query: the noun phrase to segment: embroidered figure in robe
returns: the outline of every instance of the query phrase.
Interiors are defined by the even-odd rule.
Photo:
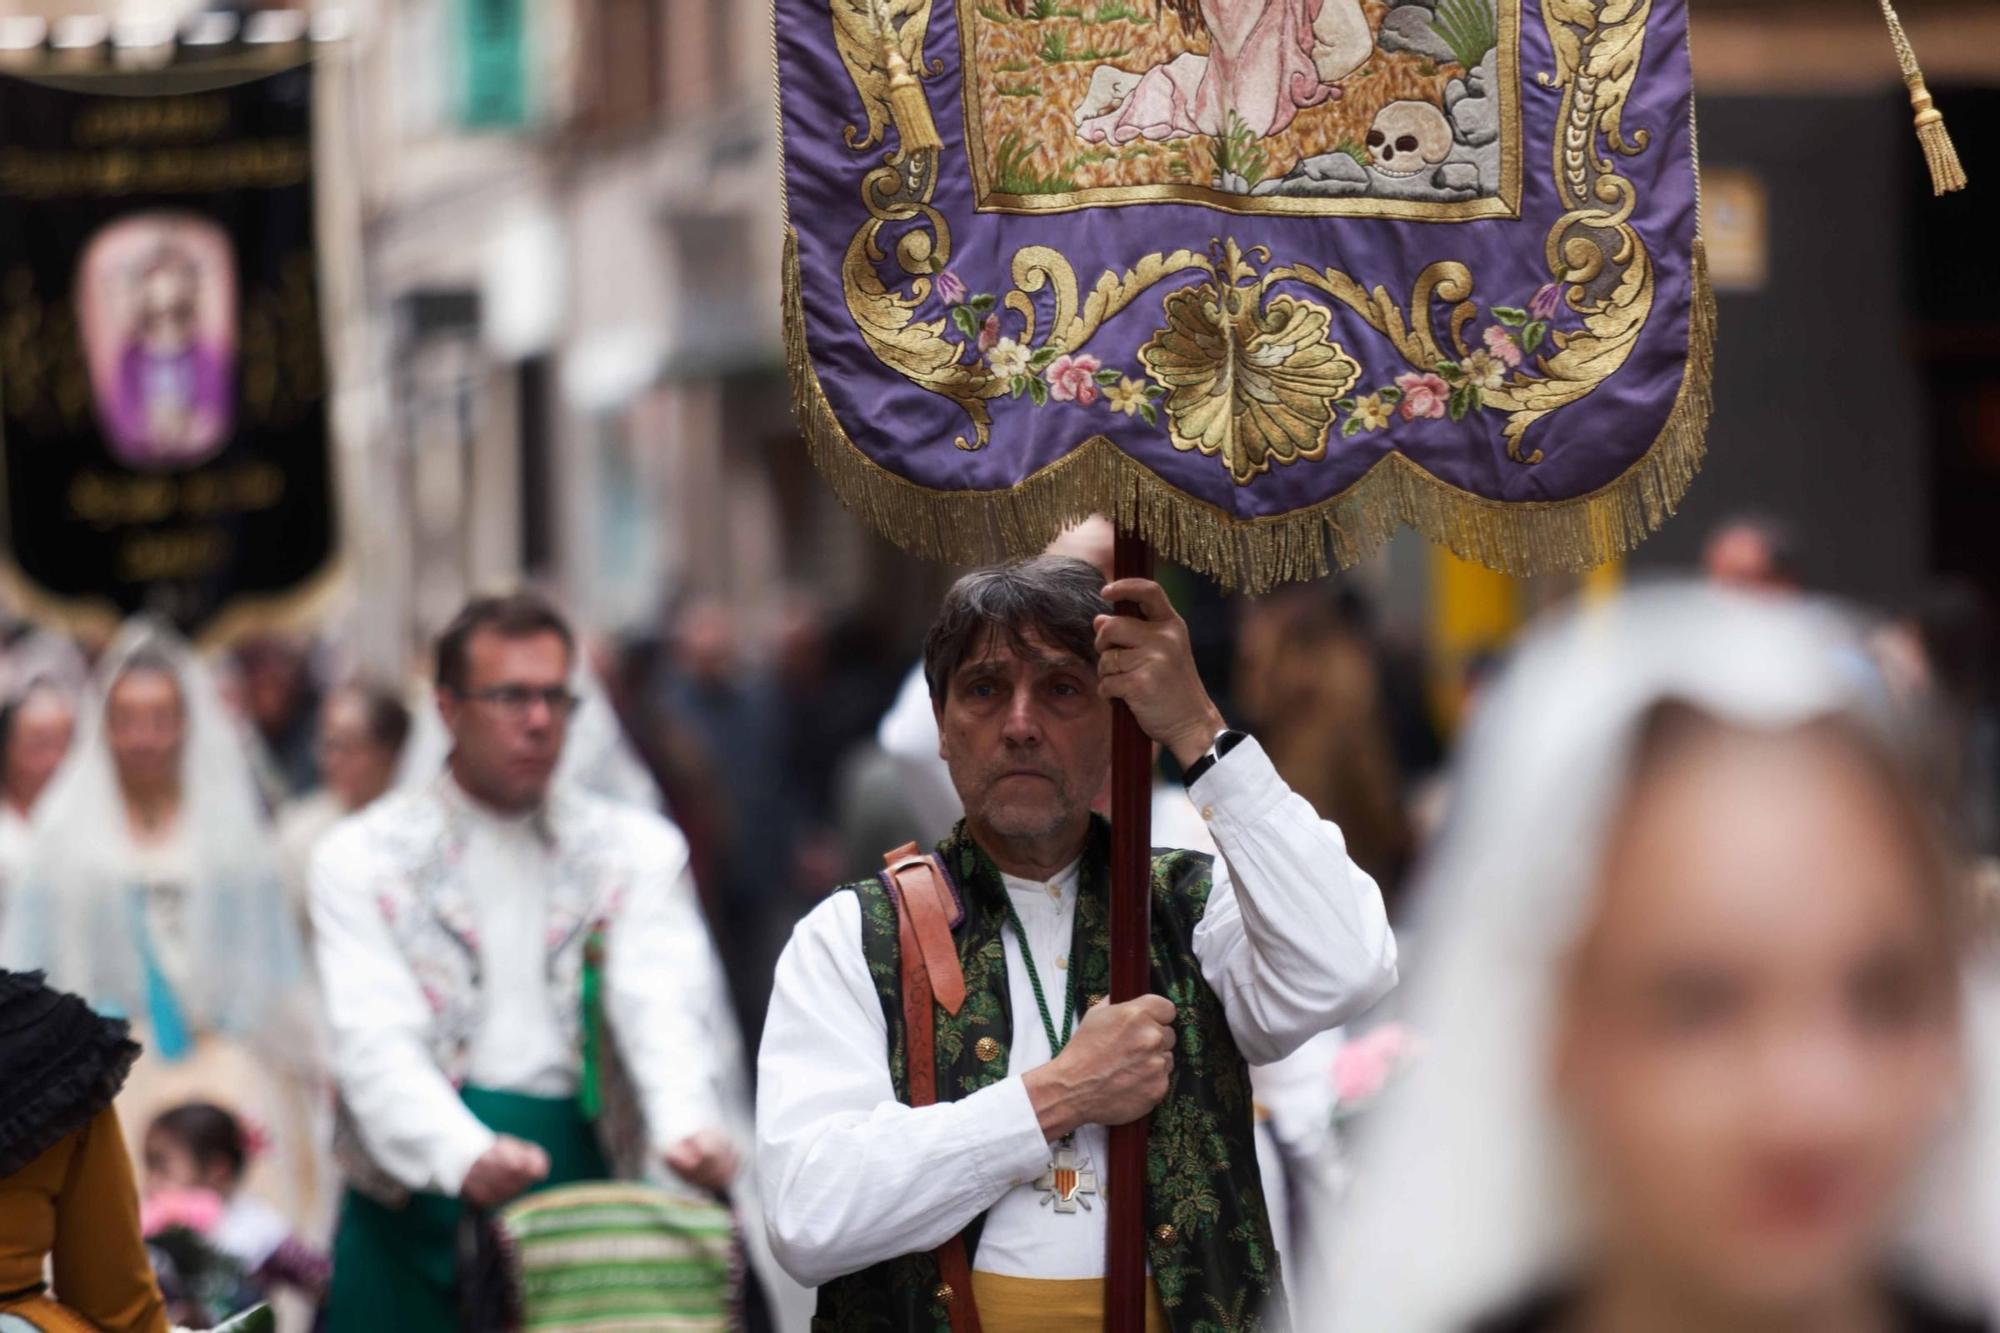
[[[1137,73],[1104,63],[1094,71],[1088,94],[1075,113],[1078,136],[1088,142],[1122,144],[1138,139],[1155,140],[1230,133],[1237,120],[1255,138],[1284,131],[1298,112],[1340,95],[1339,82],[1372,57],[1376,40],[1359,0],[1160,0],[1171,7],[1185,32],[1206,34],[1208,52],[1189,51]]]

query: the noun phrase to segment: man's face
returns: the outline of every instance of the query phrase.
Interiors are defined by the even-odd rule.
[[[550,702],[566,691],[570,674],[569,652],[554,632],[515,637],[484,630],[473,633],[467,645],[467,671],[463,691],[439,690],[440,711],[454,740],[454,769],[473,794],[498,809],[523,812],[539,804],[545,796],[566,739],[568,709]]]
[[[1109,769],[1111,716],[1109,704],[1098,695],[1095,665],[1053,645],[1031,628],[1017,644],[1005,633],[992,633],[969,653],[948,682],[944,701],[937,708],[941,751],[974,832],[988,831],[1005,839],[1045,838],[1083,824]]]

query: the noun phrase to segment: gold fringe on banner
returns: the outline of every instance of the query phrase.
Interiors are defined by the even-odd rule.
[[[1915,127],[1931,176],[1935,196],[1960,190],[1967,186],[1967,179],[1955,147],[1946,128],[1942,114],[1935,107],[1910,43],[1891,0],[1879,0],[1915,114]]]
[[[857,447],[831,409],[807,346],[796,230],[787,228],[784,262],[784,333],[795,408],[809,452],[843,503],[883,536],[919,557],[970,565],[1038,553],[1059,531],[1096,512],[1149,541],[1160,555],[1254,596],[1284,582],[1319,577],[1363,560],[1404,523],[1465,559],[1514,575],[1589,569],[1631,550],[1671,516],[1703,461],[1706,426],[1712,409],[1711,385],[1716,309],[1700,241],[1693,251],[1689,346],[1682,384],[1662,434],[1622,476],[1589,495],[1558,501],[1508,502],[1486,498],[1442,481],[1393,452],[1340,495],[1276,518],[1242,519],[1169,484],[1099,435],[1010,488],[994,491],[940,491],[919,486],[874,462]]]

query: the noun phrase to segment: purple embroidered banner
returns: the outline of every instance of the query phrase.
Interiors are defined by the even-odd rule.
[[[1485,564],[1519,573],[1594,565],[1636,544],[1670,513],[1700,463],[1714,317],[1697,240],[1692,101],[1682,0],[830,0],[775,0],[787,195],[786,330],[798,409],[815,457],[846,500],[891,538],[924,554],[965,561],[1033,549],[1082,513],[1109,512],[1175,559],[1252,590],[1358,560],[1403,522]]]

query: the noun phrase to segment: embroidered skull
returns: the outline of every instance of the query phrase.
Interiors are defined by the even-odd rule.
[[[1407,100],[1389,103],[1380,109],[1367,136],[1366,144],[1376,169],[1388,176],[1409,177],[1443,161],[1451,151],[1453,140],[1451,125],[1441,110],[1431,103]]]

